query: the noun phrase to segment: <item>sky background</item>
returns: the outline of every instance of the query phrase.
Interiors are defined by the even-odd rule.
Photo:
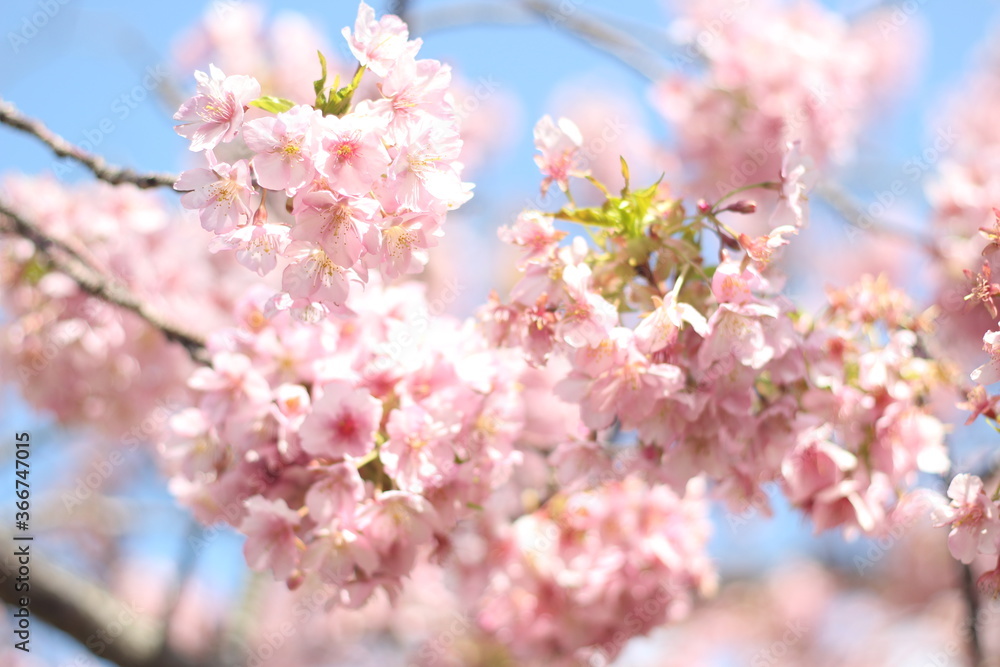
[[[108,161],[142,170],[179,171],[188,156],[184,141],[173,132],[172,109],[153,94],[122,113],[120,101],[159,65],[169,64],[172,43],[181,32],[201,19],[207,3],[185,0],[146,3],[87,0],[4,0],[0,9],[0,96],[73,142],[89,141]],[[537,118],[553,109],[552,91],[569,79],[596,81],[595,95],[627,94],[643,105],[650,90],[648,81],[572,37],[536,24],[467,27],[418,33],[425,41],[420,55],[450,61],[466,80],[492,79],[520,105],[512,144],[496,161],[477,171],[474,212],[517,207],[536,194],[539,180],[532,161],[531,127]],[[869,173],[898,174],[901,163],[927,146],[928,124],[946,92],[957,85],[1000,14],[995,0],[964,0],[960,3],[909,0],[894,4],[924,30],[924,51],[912,54],[921,64],[914,86],[864,135],[859,153],[860,172],[844,174],[859,196],[876,191],[878,181],[866,182]],[[784,513],[784,520],[755,525],[753,530],[732,531],[721,514],[713,551],[722,558],[739,547],[741,559],[727,559],[733,569],[753,568],[795,542],[820,552],[844,549],[838,535],[812,542],[796,518]],[[129,470],[137,482],[124,487],[135,506],[149,508],[150,521],[130,542],[136,553],[168,559],[183,551],[184,514],[170,510],[171,500],[152,469]],[[261,3],[272,17],[280,11],[301,12],[339,46],[341,27],[352,24],[358,7],[354,0]],[[663,3],[652,0],[564,0],[585,13],[620,17],[654,34],[670,17]],[[37,141],[0,127],[0,174],[12,172],[38,173],[51,169],[59,162]],[[223,589],[234,589],[245,575],[237,537],[224,536],[214,541],[198,568]],[[48,429],[44,417],[33,416],[8,390],[0,414],[3,430],[34,428],[35,441],[53,444],[71,437]],[[62,453],[53,448],[35,450],[35,482],[45,487],[74,481],[57,473]],[[413,0],[412,13],[476,5],[477,0]],[[869,2],[830,0],[824,4],[847,14],[862,11]],[[74,648],[56,641],[46,642],[44,634],[35,637],[57,657],[70,655]],[[666,132],[647,104],[641,111],[654,137]],[[472,221],[490,239],[499,221],[481,214]],[[86,178],[84,170],[72,166],[64,172],[67,180]],[[906,194],[914,208],[922,207],[921,193],[916,188]],[[192,77],[178,82],[191,90]],[[385,3],[373,2],[377,11],[384,11]],[[30,36],[25,43],[12,35]]]

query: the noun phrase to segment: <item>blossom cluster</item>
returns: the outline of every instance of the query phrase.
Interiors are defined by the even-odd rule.
[[[934,516],[937,526],[949,526],[948,546],[953,558],[970,565],[979,555],[996,556],[997,562],[993,569],[981,575],[978,582],[981,589],[995,599],[1000,593],[1000,526],[1000,508],[998,492],[987,496],[982,479],[975,475],[959,474],[952,479],[947,491],[950,502],[935,509]]]
[[[70,277],[60,272],[31,240],[6,238],[0,248],[0,301],[6,318],[0,333],[0,378],[17,385],[29,404],[52,414],[62,423],[95,430],[114,443],[126,437],[129,444],[150,440],[165,424],[166,414],[184,399],[186,377],[196,368],[183,348],[171,342],[140,316],[117,308],[88,293]],[[34,222],[42,232],[66,246],[96,278],[116,288],[128,290],[159,315],[180,322],[196,322],[202,327],[225,326],[237,290],[245,289],[234,277],[235,264],[227,258],[211,255],[184,218],[168,211],[159,197],[130,186],[93,185],[66,187],[49,178],[9,177],[3,180],[3,196],[17,213]],[[212,284],[211,294],[202,288]]]
[[[871,11],[851,22],[815,2],[802,2],[790,7],[778,2],[764,2],[750,10],[747,4],[725,0],[701,0],[677,3],[680,16],[672,27],[680,42],[678,64],[686,66],[660,81],[653,92],[653,103],[670,124],[685,131],[678,133],[677,153],[693,179],[693,194],[715,198],[776,171],[785,141],[801,139],[809,155],[820,165],[848,157],[869,113],[906,77],[913,40],[908,30],[897,30],[890,34],[875,34],[888,12]]]
[[[349,82],[328,84],[327,61],[309,93],[302,46],[272,49],[270,64],[250,60],[259,27],[241,6],[231,35],[205,33],[202,48],[220,59],[197,76],[197,93],[176,112],[177,130],[204,162],[176,181],[182,204],[215,237],[200,255],[190,226],[174,225],[158,200],[126,186],[67,192],[47,182],[8,180],[6,197],[103,278],[120,282],[164,316],[212,330],[200,368],[144,320],[94,299],[24,239],[3,246],[1,366],[34,405],[53,410],[61,420],[124,434],[169,395],[184,403],[157,444],[174,493],[204,522],[224,521],[244,535],[246,562],[290,587],[328,591],[327,603],[356,607],[376,598],[399,600],[405,581],[441,564],[455,573],[471,635],[521,663],[605,664],[618,656],[629,639],[688,613],[696,594],[711,592],[716,576],[707,554],[709,501],[721,498],[733,510],[764,509],[772,486],[817,529],[876,536],[898,527],[919,474],[949,475],[944,423],[933,410],[955,382],[946,363],[933,359],[933,311],[921,311],[883,276],[865,275],[826,291],[822,312],[811,314],[782,295],[781,250],[805,237],[812,167],[847,153],[883,83],[902,68],[891,52],[872,46],[869,20],[845,24],[806,2],[781,13],[767,7],[751,21],[724,22],[714,40],[699,45],[705,76],[677,75],[654,93],[662,112],[680,126],[678,153],[695,180],[635,188],[625,159],[596,162],[580,129],[570,119],[543,117],[534,130],[542,194],[559,189],[567,203],[556,211],[524,210],[498,236],[520,252],[518,279],[504,300],[494,294],[473,320],[463,322],[433,313],[423,288],[394,280],[422,270],[450,212],[470,198],[471,185],[463,182],[463,116],[448,66],[421,58],[405,24],[361,3],[356,25],[343,33],[357,66]],[[956,475],[934,515],[956,560],[1000,555],[1000,505],[978,476]],[[971,165],[944,164],[941,189],[930,191],[942,228],[982,215],[993,184],[983,157],[970,146]],[[1000,222],[977,238],[946,243],[941,257],[984,260],[965,301],[980,302],[995,323]],[[965,409],[996,421],[999,398],[982,386],[1000,380],[1000,331],[982,338],[991,360],[976,370]],[[693,30],[715,14],[719,1],[688,3]],[[620,193],[593,176],[620,165]],[[985,590],[1000,591],[999,566],[979,579]],[[972,111],[967,128],[986,123]]]
[[[490,574],[475,617],[483,631],[512,647],[513,656],[521,661],[544,660],[548,664],[610,665],[632,636],[644,634],[666,622],[682,618],[690,611],[695,593],[710,593],[715,587],[715,571],[706,551],[710,529],[702,482],[696,479],[679,495],[665,485],[651,485],[633,476],[582,492],[557,494],[540,510],[509,523],[491,547]]]
[[[394,15],[375,19],[373,10],[362,2],[354,29],[343,33],[359,64],[352,81],[345,87],[327,90],[325,61],[322,76],[316,83],[317,103],[308,106],[279,98],[262,97],[259,81],[247,75],[226,75],[215,66],[196,74],[199,90],[175,114],[177,132],[190,140],[190,150],[204,153],[208,166],[185,171],[175,185],[185,207],[198,211],[203,228],[216,234],[212,250],[235,249],[237,261],[263,276],[284,262],[280,292],[268,303],[269,314],[289,309],[297,318],[314,322],[345,303],[353,284],[366,284],[372,269],[389,279],[420,271],[427,262],[427,250],[437,243],[446,214],[471,198],[471,185],[461,181],[459,120],[449,90],[451,68],[435,60],[417,60],[421,40],[410,40],[406,25]],[[353,95],[366,73],[376,78],[379,97],[351,105]],[[246,147],[235,152],[248,156],[223,162],[215,153],[218,147],[238,139]],[[274,113],[258,115],[252,105]]]
[[[524,418],[517,380],[521,365],[512,352],[490,350],[468,325],[430,314],[419,286],[380,288],[373,282],[368,292],[352,302],[356,315],[311,324],[299,323],[286,314],[267,319],[264,314],[266,295],[258,290],[238,304],[239,328],[220,331],[209,340],[212,366],[196,370],[188,382],[198,397],[195,405],[178,413],[171,422],[173,436],[160,447],[173,476],[172,489],[206,522],[225,520],[247,536],[245,551],[249,564],[295,586],[308,579],[338,586],[340,603],[358,605],[380,587],[394,595],[422,552],[448,553],[449,535],[458,521],[474,512],[507,477],[520,456],[513,446]]]
[[[522,348],[529,362],[541,365],[558,356],[571,366],[555,390],[564,399],[580,405],[583,421],[593,432],[631,431],[641,452],[629,466],[649,480],[681,488],[701,474],[718,483],[717,492],[739,508],[762,495],[762,484],[778,480],[791,502],[810,515],[817,530],[836,527],[873,534],[885,529],[898,492],[913,484],[917,471],[941,473],[948,467],[941,422],[925,406],[942,373],[920,353],[919,339],[930,327],[926,316],[915,316],[906,297],[883,280],[867,277],[846,290],[831,290],[824,316],[814,319],[798,311],[779,292],[780,277],[770,264],[771,256],[803,222],[802,170],[787,160],[778,189],[792,225],[779,227],[757,240],[731,232],[719,216],[755,209],[749,202],[701,204],[692,213],[657,187],[609,198],[604,206],[585,209],[566,207],[554,216],[599,229],[597,250],[578,237],[566,246],[551,217],[538,212],[523,213],[512,227],[501,230],[501,238],[523,249],[521,280],[511,289],[510,304],[495,299],[480,315],[494,343]],[[550,457],[565,486],[583,485],[611,464],[607,450],[592,439],[569,437]],[[719,235],[723,247],[718,265],[707,266],[698,240],[705,232]],[[537,136],[545,176],[564,184],[548,155],[550,131],[543,126]],[[558,164],[571,164],[572,150],[558,152]]]

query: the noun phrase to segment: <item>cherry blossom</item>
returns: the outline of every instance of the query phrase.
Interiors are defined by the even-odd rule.
[[[948,488],[948,496],[951,500],[951,505],[936,512],[938,525],[951,525],[948,541],[949,549],[954,557],[964,563],[970,563],[980,554],[996,554],[1000,538],[1000,516],[995,502],[986,495],[981,478],[968,474],[960,474],[953,479]]]
[[[261,95],[260,83],[250,76],[242,75],[227,76],[217,67],[210,65],[208,73],[197,71],[195,75],[198,85],[197,94],[181,106],[173,119],[185,122],[175,127],[176,132],[190,140],[190,151],[200,151],[213,149],[220,143],[233,141],[243,124],[244,113],[249,103]]]
[[[566,118],[560,118],[557,123],[549,116],[544,116],[535,126],[535,144],[540,153],[535,160],[544,178],[542,185],[542,194],[546,193],[551,183],[555,182],[564,192],[569,189],[569,176],[580,176],[584,173],[579,165],[579,154],[583,140],[579,130],[573,122]]]
[[[210,168],[198,168],[183,173],[174,186],[176,190],[187,193],[181,197],[182,206],[194,210],[198,210],[202,226],[207,230],[223,234],[243,225],[252,219],[260,198],[251,181],[249,165],[245,160],[239,160],[231,165],[223,162],[211,164]]]

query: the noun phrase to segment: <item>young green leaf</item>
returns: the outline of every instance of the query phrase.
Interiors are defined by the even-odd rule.
[[[250,102],[250,106],[254,106],[273,113],[280,113],[288,110],[296,105],[293,101],[283,98],[271,96],[263,96]]]

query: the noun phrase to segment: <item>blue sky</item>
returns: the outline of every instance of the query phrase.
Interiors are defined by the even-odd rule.
[[[173,37],[200,17],[207,3],[188,0],[165,3],[133,3],[103,0],[7,0],[0,12],[0,94],[75,142],[98,137],[98,150],[112,160],[147,169],[177,169],[183,156],[183,144],[171,129],[168,108],[151,98],[138,102],[124,117],[121,96],[140,83],[150,67],[166,62]],[[530,167],[530,128],[533,120],[550,109],[552,88],[569,76],[597,75],[643,100],[648,86],[644,80],[579,42],[540,25],[480,26],[434,32],[425,36],[424,55],[453,61],[467,78],[495,77],[505,90],[519,97],[525,110],[519,140],[502,165],[481,175],[479,187],[500,191],[515,188],[531,195],[537,178]],[[901,159],[923,146],[926,115],[958,77],[994,21],[998,10],[990,0],[965,0],[960,6],[923,0],[901,0],[894,5],[910,20],[923,24],[928,37],[922,72],[915,88],[871,134],[866,145],[880,154]],[[326,2],[300,0],[263,3],[273,13],[288,9],[306,14],[334,40],[339,40],[339,29],[352,21],[357,7],[353,0]],[[662,2],[651,0],[565,0],[587,13],[616,15],[640,25],[663,26],[667,15]],[[15,169],[38,171],[52,166],[51,156],[28,140],[5,131],[0,134],[0,172]],[[414,0],[413,11],[471,5],[482,0]],[[870,4],[860,0],[828,0],[828,6],[850,14]],[[114,131],[100,132],[103,119],[111,119]],[[650,113],[651,129],[656,130],[654,116]],[[43,24],[35,35],[32,24]],[[17,36],[30,35],[23,43]]]
[[[186,156],[185,142],[172,131],[171,110],[152,96],[125,107],[121,100],[156,66],[167,61],[172,39],[202,16],[206,3],[187,0],[145,3],[101,0],[5,0],[0,11],[0,95],[75,143],[89,139],[109,161],[145,170],[179,171]],[[532,163],[531,127],[535,119],[550,110],[552,89],[569,77],[597,76],[639,100],[646,100],[647,81],[573,39],[540,25],[480,26],[425,34],[423,55],[453,62],[466,78],[494,77],[505,91],[518,97],[522,107],[520,134],[503,160],[478,174],[477,198],[483,202],[522,202],[536,193],[538,178]],[[880,165],[897,174],[899,163],[926,146],[926,121],[949,89],[957,83],[1000,13],[994,1],[964,0],[960,3],[902,0],[894,5],[926,32],[926,48],[916,86],[865,136],[860,153],[864,165]],[[34,173],[50,169],[57,163],[46,147],[0,127],[0,173],[19,171]],[[352,23],[356,10],[355,0],[262,2],[272,14],[290,9],[310,16],[334,43],[342,26]],[[582,13],[612,13],[644,25],[664,25],[667,15],[663,3],[652,0],[575,0]],[[765,553],[770,545],[789,539],[804,539],[807,532],[790,521],[740,533]],[[233,572],[233,583],[242,575],[231,567],[238,541],[223,539],[204,566],[211,572]],[[153,538],[167,524],[157,524],[157,530],[141,534],[134,540],[138,549],[163,554],[172,541]],[[479,0],[412,0],[413,11],[454,4],[469,5]],[[826,5],[849,14],[871,4],[855,0],[827,1]],[[0,418],[6,429],[27,419],[8,403]],[[163,488],[145,490],[141,498],[169,504]],[[662,135],[654,114],[645,108],[652,133]],[[724,526],[718,549],[732,548]],[[484,218],[477,223],[486,229],[501,222]],[[86,176],[80,168],[69,171],[71,180]]]

